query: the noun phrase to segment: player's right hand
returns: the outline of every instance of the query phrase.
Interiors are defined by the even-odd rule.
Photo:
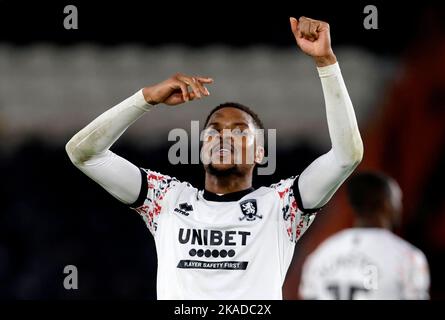
[[[176,105],[196,99],[199,99],[210,94],[208,90],[205,86],[205,84],[209,84],[213,82],[213,79],[207,77],[193,76],[189,76],[179,73],[177,73],[168,79],[155,85],[143,88],[143,94],[146,101],[153,105],[161,103],[169,105]]]

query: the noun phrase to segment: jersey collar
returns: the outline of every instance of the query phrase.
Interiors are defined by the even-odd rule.
[[[205,189],[203,193],[203,197],[205,200],[212,201],[222,202],[237,201],[241,199],[241,198],[255,190],[253,187],[247,189],[235,192],[229,193],[223,195],[219,195],[215,193],[206,190]]]

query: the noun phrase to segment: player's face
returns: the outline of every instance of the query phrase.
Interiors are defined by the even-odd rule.
[[[210,118],[206,128],[202,132],[203,145],[201,151],[201,158],[206,168],[210,165],[215,169],[221,171],[227,170],[236,167],[242,171],[248,170],[254,167],[255,163],[262,161],[255,145],[255,137],[256,129],[252,117],[245,112],[236,108],[226,107],[215,112]]]

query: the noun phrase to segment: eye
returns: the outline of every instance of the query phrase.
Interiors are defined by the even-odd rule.
[[[207,128],[209,129],[205,129],[203,133],[203,138],[204,140],[208,140],[210,138],[214,138],[219,136],[219,132],[216,130],[212,128]]]
[[[248,135],[248,134],[247,130],[241,130],[240,128],[236,128],[232,130],[232,135],[238,137],[243,137]]]

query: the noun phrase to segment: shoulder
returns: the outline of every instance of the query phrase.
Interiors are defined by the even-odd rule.
[[[174,198],[180,194],[188,190],[191,192],[195,192],[196,190],[190,183],[181,181],[174,177],[149,169],[139,168],[142,176],[142,182],[140,194],[137,201],[130,207],[137,207],[143,204],[145,200],[157,202],[173,197]]]
[[[403,255],[405,259],[417,265],[422,264],[427,264],[427,260],[425,254],[418,248],[406,240],[390,232],[387,233],[388,240],[392,242],[395,248],[399,253]]]
[[[286,179],[281,179],[279,182],[271,184],[268,188],[276,191],[277,192],[281,192],[293,187],[294,183],[298,178],[298,176],[292,176]]]
[[[298,187],[296,191],[294,185],[296,180],[298,180],[298,176],[292,176],[286,179],[281,179],[278,183],[274,183],[267,187],[263,187],[280,199],[285,201],[288,200],[293,200],[300,195],[298,193]]]
[[[420,265],[427,265],[427,259],[424,253],[418,248],[412,244],[405,240],[400,238],[401,242],[401,245],[403,245],[406,253],[409,259],[414,264],[419,266]]]
[[[142,168],[140,168],[141,171],[143,175],[146,179],[148,183],[148,187],[160,187],[175,186],[187,188],[193,188],[193,186],[189,183],[185,181],[181,181],[175,177],[158,172],[153,170]]]
[[[305,208],[303,205],[300,192],[298,185],[300,175],[296,175],[288,178],[280,180],[280,181],[269,186],[269,188],[273,190],[280,199],[286,202],[290,203],[303,213],[309,215],[313,215],[320,211],[323,207],[313,208]]]
[[[346,244],[349,242],[352,237],[353,230],[349,229],[346,229],[339,231],[328,237],[323,241],[321,242],[314,252],[316,252],[322,254],[326,252],[331,254],[340,250],[344,248],[347,248]]]

